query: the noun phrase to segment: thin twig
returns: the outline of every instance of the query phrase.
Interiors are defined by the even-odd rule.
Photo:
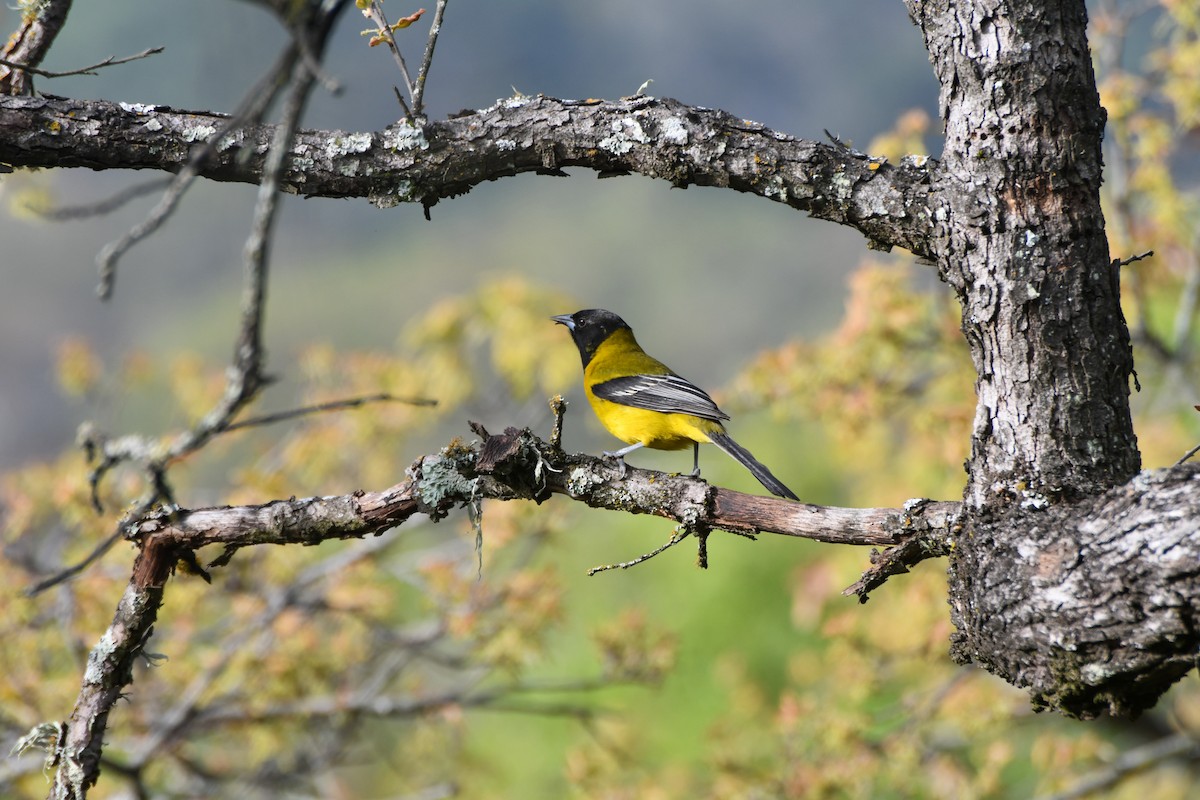
[[[143,195],[162,190],[169,186],[172,178],[160,178],[127,187],[107,198],[92,203],[69,206],[64,206],[36,212],[43,219],[54,221],[65,221],[107,214],[118,209],[127,203]]]
[[[406,119],[411,121],[414,119],[413,114],[398,87],[393,84],[393,90],[396,98],[404,113]]]
[[[342,85],[337,79],[327,73],[316,54],[312,50],[302,31],[290,31],[304,61],[310,72],[321,84],[326,91],[335,96],[340,94],[342,90]]]
[[[242,301],[241,326],[224,394],[218,404],[196,426],[177,437],[161,464],[201,447],[214,436],[226,429],[240,410],[250,403],[268,381],[263,372],[262,326],[267,278],[268,244],[275,223],[279,202],[279,184],[290,154],[291,143],[316,78],[303,61],[298,59],[293,64],[290,91],[281,115],[281,119],[267,154],[250,232],[243,248],[245,279]]]
[[[86,556],[78,562],[52,575],[25,589],[23,594],[27,597],[33,597],[79,574],[101,557],[124,535],[123,525],[118,524],[113,532],[101,542]]]
[[[435,48],[442,24],[444,13],[448,0],[436,0],[434,19],[428,35],[426,47],[413,92],[413,113],[419,117],[423,116],[424,110],[423,100],[426,80],[431,64]]]
[[[258,120],[286,83],[282,77],[291,72],[299,55],[299,46],[294,42],[283,53],[272,68],[245,96],[238,109],[220,128],[192,153],[186,165],[176,174],[159,202],[143,221],[129,230],[120,238],[104,246],[96,258],[100,277],[96,292],[102,300],[110,298],[114,287],[116,266],[121,257],[136,244],[158,230],[171,215],[203,165],[218,143],[244,126]]]
[[[394,32],[388,22],[380,4],[372,1],[367,8],[362,11],[364,15],[378,26],[377,32],[392,53],[393,58],[401,72],[407,92],[413,101],[413,109],[417,108],[415,86],[408,71],[406,62],[395,40]],[[411,123],[415,120],[402,98],[401,102]]]
[[[1173,466],[1177,467],[1181,466],[1197,454],[1200,450],[1200,444],[1197,444],[1183,455]],[[1200,407],[1196,407],[1198,411],[1200,411]]]
[[[437,406],[438,400],[426,398],[404,398],[384,393],[327,402],[254,417],[229,424],[223,428],[222,433],[244,428],[268,425],[312,414],[360,407],[371,403],[384,402],[395,402],[424,407]]]
[[[151,481],[151,488],[129,509],[124,513],[110,534],[93,548],[91,552],[79,561],[45,578],[24,590],[25,596],[31,597],[41,593],[79,574],[106,554],[116,542],[124,538],[131,524],[144,518],[157,506],[170,499],[172,493],[160,468]],[[89,475],[93,504],[99,514],[102,510],[98,497],[98,487],[99,477],[97,469],[93,469]]]
[[[1124,259],[1115,259],[1113,262],[1113,266],[1118,268],[1123,267],[1154,256],[1154,250],[1149,250],[1142,253],[1131,256]]]
[[[299,574],[290,583],[267,594],[265,609],[246,622],[230,620],[230,629],[216,658],[192,679],[178,695],[172,707],[156,715],[156,725],[141,740],[126,750],[131,754],[130,763],[138,768],[145,767],[154,755],[181,736],[187,724],[198,712],[200,700],[223,675],[236,656],[244,652],[251,641],[268,641],[273,634],[273,624],[283,614],[294,607],[303,593],[330,575],[344,571],[352,565],[373,556],[396,543],[397,536],[365,541],[313,564]]]
[[[680,526],[669,540],[659,547],[632,560],[628,561],[594,567],[588,570],[587,575],[592,576],[601,572],[619,569],[626,569],[635,566],[648,560],[677,544],[692,533],[691,528]]]
[[[156,46],[145,50],[135,55],[119,58],[111,56],[98,63],[85,67],[73,70],[57,72],[40,69],[0,58],[0,65],[25,72],[36,76],[48,78],[55,78],[80,75],[97,75],[96,70],[109,66],[119,65],[161,53],[166,49],[162,46]]]
[[[33,94],[33,85],[28,67],[40,64],[66,22],[71,6],[71,0],[41,0],[37,4],[29,4],[28,13],[21,14],[19,27],[0,48],[0,56],[21,67],[6,66],[4,71],[0,71],[0,94],[22,95]]]
[[[906,502],[899,520],[911,529],[911,536],[903,541],[882,551],[872,550],[870,559],[872,566],[864,572],[858,581],[843,590],[843,596],[857,595],[861,604],[867,602],[870,593],[893,576],[909,572],[910,567],[930,558],[939,557],[949,554],[952,542],[948,533],[957,529],[958,523],[953,512],[949,513],[937,523],[931,525],[924,513],[931,504],[929,500],[917,499]]]
[[[111,291],[116,259],[135,242],[157,229],[173,210],[216,141],[262,113],[281,87],[280,70],[286,67],[292,74],[293,90],[264,166],[263,185],[271,185],[265,194],[262,185],[253,228],[246,245],[247,281],[243,302],[242,327],[224,395],[219,402],[195,427],[177,435],[167,448],[145,437],[129,436],[111,440],[92,430],[81,431],[80,439],[86,451],[100,462],[89,474],[94,503],[98,503],[99,484],[107,472],[124,461],[139,461],[152,486],[117,526],[116,530],[81,561],[42,581],[28,591],[35,594],[72,577],[97,560],[120,539],[129,520],[141,518],[159,504],[170,501],[170,490],[164,474],[168,464],[193,452],[229,426],[232,420],[257,394],[268,381],[262,374],[261,320],[265,283],[265,260],[266,256],[265,237],[269,235],[277,204],[278,184],[303,106],[315,78],[298,56],[299,47],[294,41],[267,76],[247,96],[237,114],[190,159],[146,220],[117,242],[108,245],[101,255],[101,295]],[[327,23],[321,36],[322,48],[329,28]]]

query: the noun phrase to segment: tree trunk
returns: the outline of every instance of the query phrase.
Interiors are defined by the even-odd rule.
[[[942,89],[940,103],[947,133],[941,165],[934,183],[933,216],[940,227],[930,243],[942,276],[958,292],[963,308],[963,329],[976,367],[978,400],[965,498],[970,506],[984,507],[1036,492],[1054,501],[1089,495],[1127,481],[1141,467],[1128,405],[1132,357],[1129,336],[1120,306],[1116,271],[1110,261],[1099,197],[1104,110],[1100,107],[1086,39],[1086,12],[1082,0],[1059,2],[910,2],[910,13],[921,27]]]
[[[1129,334],[1119,303],[1118,267],[1110,261],[1099,197],[1103,122],[1086,36],[1086,12],[1083,0],[992,2],[908,2],[911,17],[922,30],[941,89],[940,103],[947,139],[931,195],[936,230],[929,245],[942,276],[959,293],[963,328],[977,372],[977,406],[964,497],[967,521],[949,563],[954,655],[1031,689],[1036,705],[1057,707],[1070,714],[1137,713],[1194,664],[1197,641],[1194,612],[1186,599],[1197,597],[1196,543],[1191,529],[1174,511],[1183,497],[1194,503],[1193,473],[1137,481],[1097,499],[1089,499],[1130,481],[1141,466],[1129,410],[1129,382],[1133,367]],[[1182,491],[1159,493],[1169,483]]]

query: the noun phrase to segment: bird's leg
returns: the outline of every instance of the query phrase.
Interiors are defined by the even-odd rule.
[[[699,443],[695,442],[693,445],[694,449],[694,468],[690,476],[694,478],[699,478],[701,473],[698,461],[699,455]]]
[[[619,474],[621,479],[625,478],[627,468],[624,459],[625,455],[643,446],[643,442],[638,442],[616,451],[604,451],[603,456],[610,458],[614,458],[618,461],[619,467]]]

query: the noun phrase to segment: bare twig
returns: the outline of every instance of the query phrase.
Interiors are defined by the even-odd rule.
[[[626,569],[635,566],[648,560],[677,544],[693,532],[688,527],[679,526],[668,541],[662,545],[629,561],[597,566],[586,571],[589,577],[601,572],[619,569]]]
[[[92,203],[70,206],[62,206],[44,211],[35,212],[42,218],[54,221],[63,221],[107,214],[121,207],[127,203],[143,195],[162,190],[171,184],[171,178],[160,178],[127,187],[105,199]]]
[[[1200,450],[1200,444],[1197,445],[1188,450],[1180,459],[1175,462],[1173,466],[1177,467],[1181,466],[1197,454]],[[1200,412],[1200,405],[1195,408]]]
[[[397,90],[397,96],[408,120],[415,124],[414,114],[419,113],[416,92],[416,87],[410,76],[406,62],[396,42],[393,30],[386,17],[380,3],[372,1],[361,12],[377,26],[377,30],[363,32],[373,34],[377,37],[373,41],[381,41],[387,45],[402,75],[406,91],[413,102],[412,111]],[[413,16],[418,16],[424,11],[422,10]]]
[[[360,561],[373,556],[396,543],[397,537],[366,540],[354,547],[334,554],[307,568],[287,585],[267,593],[265,608],[248,622],[235,624],[223,639],[220,654],[182,690],[173,706],[157,716],[154,728],[137,745],[128,748],[131,766],[144,768],[156,753],[179,737],[188,723],[197,715],[200,700],[253,638],[261,640],[272,635],[272,626],[279,616],[295,606],[298,598],[312,586]]]
[[[122,538],[125,532],[122,524],[118,524],[113,532],[93,548],[89,554],[79,561],[28,587],[24,591],[25,597],[33,597],[79,574],[104,555],[116,542]]]
[[[404,113],[406,119],[411,121],[414,119],[413,114],[398,87],[393,85],[393,91],[396,98]]]
[[[0,58],[0,65],[41,77],[54,78],[81,75],[98,75],[97,70],[105,67],[118,65],[145,58],[161,53],[166,49],[162,46],[156,46],[133,55],[119,58],[110,56],[102,61],[89,66],[72,70],[55,72],[42,69]]]
[[[873,550],[870,558],[872,566],[864,572],[861,578],[842,592],[844,596],[856,595],[861,603],[867,602],[870,592],[879,587],[890,577],[908,572],[911,567],[925,560],[950,554],[951,536],[958,528],[957,511],[949,509],[943,517],[937,511],[931,517],[927,512],[931,501],[920,499],[907,501],[897,522],[912,529],[913,536],[899,544],[881,551]]]
[[[224,427],[222,433],[244,428],[263,426],[313,414],[361,407],[368,404],[383,402],[393,402],[425,407],[436,406],[438,401],[426,398],[412,398],[398,397],[388,393],[381,393],[372,395],[327,402],[260,416],[232,423]]]
[[[303,29],[287,26],[294,42],[299,49],[300,54],[311,75],[317,80],[328,93],[335,96],[340,94],[342,90],[342,85],[337,79],[327,73],[318,54],[314,52]]]
[[[1113,266],[1119,268],[1129,265],[1154,256],[1154,250],[1149,250],[1142,253],[1138,254],[1122,259],[1114,259]]]
[[[264,176],[260,184],[251,230],[243,249],[245,280],[242,302],[242,324],[234,358],[234,371],[228,383],[224,408],[218,407],[212,425],[201,427],[196,433],[213,432],[227,425],[237,411],[258,393],[264,382],[263,372],[262,328],[268,261],[268,248],[280,201],[279,186],[282,173],[289,159],[291,143],[316,77],[305,63],[293,65],[290,92],[284,106],[280,123],[271,144],[264,167]]]
[[[157,229],[172,212],[209,152],[226,133],[260,115],[278,90],[280,70],[285,67],[292,72],[292,90],[268,154],[252,229],[245,246],[246,275],[241,328],[225,391],[217,406],[192,428],[175,436],[169,444],[142,436],[128,436],[110,439],[88,425],[82,426],[78,438],[92,460],[97,462],[89,474],[94,506],[99,507],[99,483],[112,468],[126,461],[137,462],[149,481],[149,488],[117,526],[115,531],[81,561],[32,586],[27,592],[35,594],[69,579],[99,559],[125,532],[130,521],[142,518],[159,504],[171,502],[171,491],[165,477],[168,464],[199,449],[230,426],[235,416],[254,399],[268,380],[262,373],[261,329],[266,267],[266,240],[272,228],[278,201],[278,184],[290,152],[291,141],[315,77],[298,55],[298,46],[294,41],[259,87],[265,91],[250,92],[239,111],[192,159],[174,180],[147,219],[101,252],[101,296],[111,292],[116,259],[137,241]],[[333,17],[324,20],[316,38],[322,50]]]
[[[299,46],[294,39],[291,45],[285,49],[272,67],[247,93],[236,111],[229,117],[222,117],[218,129],[199,146],[193,150],[188,160],[171,181],[159,202],[144,220],[116,240],[105,245],[97,256],[99,275],[97,293],[103,300],[110,297],[114,287],[116,266],[121,257],[136,244],[158,230],[172,214],[180,201],[203,166],[216,150],[218,143],[245,126],[256,123],[286,84],[285,77],[291,73],[300,55]]]
[[[427,75],[430,68],[436,44],[441,28],[445,10],[448,0],[436,0],[434,19],[428,35],[425,51],[413,92],[413,113],[419,117],[424,114],[424,93]]]
[[[256,123],[287,82],[286,77],[293,72],[297,61],[302,61],[312,76],[321,81],[332,94],[341,90],[337,82],[325,75],[305,29],[289,29],[293,39],[273,66],[246,95],[233,115],[225,119],[224,124],[192,153],[186,166],[178,172],[160,201],[142,222],[132,228],[121,238],[105,245],[96,258],[100,277],[97,293],[103,299],[108,299],[112,293],[117,262],[133,246],[159,229],[171,215],[200,169],[213,153],[220,142],[246,125]],[[341,4],[311,23],[319,29],[337,14]],[[322,41],[326,34],[320,33]]]

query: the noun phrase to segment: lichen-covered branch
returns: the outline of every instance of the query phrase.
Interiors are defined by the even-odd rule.
[[[131,580],[111,626],[92,653],[77,706],[58,750],[57,797],[74,797],[95,778],[107,713],[125,686],[162,601],[162,589],[179,560],[208,545],[225,548],[209,567],[223,567],[243,547],[261,544],[308,544],[380,534],[421,513],[435,520],[482,499],[544,501],[558,494],[597,508],[656,515],[690,527],[745,533],[759,531],[858,545],[892,545],[852,590],[862,596],[890,576],[951,547],[969,547],[1004,566],[1005,582],[973,595],[986,598],[989,606],[956,611],[964,623],[955,639],[955,655],[1002,672],[1030,676],[1029,687],[1038,701],[1084,717],[1106,710],[1127,715],[1148,707],[1181,675],[1193,667],[1200,636],[1194,597],[1200,596],[1200,545],[1188,521],[1200,516],[1200,466],[1148,474],[1103,496],[1085,499],[1074,505],[1013,507],[1011,514],[984,522],[963,516],[960,503],[913,501],[900,510],[831,508],[733,492],[694,478],[631,468],[622,480],[613,461],[558,450],[526,430],[509,429],[471,446],[457,444],[414,462],[408,479],[385,490],[339,496],[280,500],[262,505],[169,511],[143,520],[130,535],[140,549]],[[1023,647],[1000,649],[992,642],[1010,640],[1014,608],[1020,612]]]
[[[151,633],[163,596],[163,586],[139,586],[132,580],[122,596],[111,624],[89,655],[77,701],[66,728],[55,749],[56,774],[50,796],[56,800],[81,800],[100,775],[102,745],[109,713],[132,679],[133,667]],[[138,558],[139,563],[148,556],[144,551]]]
[[[847,544],[897,545],[919,536],[947,539],[960,504],[923,502],[900,509],[861,509],[829,508],[729,491],[690,477],[629,468],[623,480],[615,462],[586,455],[564,453],[525,430],[510,428],[473,446],[457,444],[414,462],[408,479],[385,490],[329,497],[295,498],[254,506],[162,511],[131,527],[129,537],[140,548],[130,580],[111,625],[91,652],[76,706],[53,755],[58,769],[51,797],[82,799],[98,776],[103,736],[109,711],[132,679],[132,667],[149,637],[163,597],[163,587],[181,559],[195,564],[194,551],[209,545],[223,546],[223,552],[209,564],[210,569],[226,565],[241,548],[262,544],[316,544],[328,540],[378,535],[420,513],[438,521],[454,509],[486,499],[544,501],[558,493],[593,507],[660,516],[686,526],[743,533],[761,531]]]
[[[778,201],[817,217],[856,227],[878,247],[900,246],[926,256],[932,220],[926,203],[934,161],[912,158],[894,166],[841,145],[797,139],[719,110],[690,106],[671,99],[636,97],[616,101],[556,99],[542,96],[520,96],[415,129],[406,120],[376,132],[299,131],[280,187],[300,195],[328,197],[364,197],[383,207],[416,201],[428,208],[442,199],[464,194],[479,183],[526,172],[560,175],[565,167],[589,167],[603,175],[636,173],[665,180],[680,188],[692,185],[726,187]],[[189,162],[190,152],[226,125],[224,114],[179,111],[168,107],[52,97],[30,98],[0,97],[0,162],[15,167],[73,167],[177,171]],[[199,174],[213,180],[260,183],[273,127],[249,126],[221,140]]]
[[[616,462],[557,450],[529,432],[509,428],[505,433],[487,437],[478,447],[452,446],[437,455],[422,456],[410,469],[410,479],[382,491],[330,497],[281,500],[263,505],[177,511],[144,520],[131,535],[142,547],[142,556],[135,568],[134,583],[140,586],[161,586],[181,555],[209,545],[223,545],[227,552],[214,563],[224,564],[238,548],[260,544],[315,544],[325,540],[377,535],[421,512],[438,520],[454,509],[484,499],[545,501],[555,494],[565,495],[592,507],[659,516],[682,525],[742,533],[770,532],[832,543],[895,546],[919,534],[948,537],[959,503],[923,501],[903,509],[856,509],[824,507],[747,494],[713,486],[700,479],[633,468],[621,480]]]

